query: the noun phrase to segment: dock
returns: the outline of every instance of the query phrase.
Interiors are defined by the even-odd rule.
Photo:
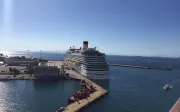
[[[68,105],[63,109],[66,109],[62,112],[77,112],[83,109],[94,102],[99,99],[103,96],[107,94],[108,92],[104,89],[95,83],[91,81],[85,77],[81,75],[83,80],[84,80],[88,83],[89,83],[95,87],[96,87],[96,89],[97,91],[92,94],[89,95],[91,96],[87,98],[89,99],[84,99],[79,101],[79,103],[77,102],[71,103],[73,104]]]
[[[93,93],[89,95],[91,96],[86,99],[79,100],[79,104],[78,102],[75,102],[65,106],[64,109],[64,111],[62,112],[77,112],[83,109],[89,105],[93,103],[99,99],[103,96],[107,94],[109,92],[107,91],[103,88],[98,85],[84,76],[79,73],[75,72],[77,71],[70,70],[66,70],[67,73],[69,73],[71,78],[75,77],[73,78],[77,79],[82,80],[85,80],[85,82],[95,87],[96,89],[97,90]],[[63,67],[61,65],[65,63],[62,61],[52,61],[48,63],[50,63],[50,66],[57,66],[59,68]]]
[[[180,98],[179,98],[174,105],[169,112],[180,112]]]
[[[151,69],[164,70],[169,70],[170,72],[171,68],[169,67],[160,67],[146,66],[133,65],[123,64],[109,64],[110,66],[114,66],[127,67],[136,68],[147,69]]]

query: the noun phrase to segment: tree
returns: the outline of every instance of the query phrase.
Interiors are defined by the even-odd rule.
[[[12,70],[13,75],[17,74],[16,73],[16,69],[14,67]]]
[[[10,68],[9,69],[10,74],[12,74],[13,70],[14,69]]]
[[[66,73],[66,77],[70,76],[69,75],[69,73]]]
[[[26,57],[25,56],[21,56],[21,59],[26,59]]]
[[[20,74],[20,70],[16,69],[16,75],[19,75]]]
[[[28,72],[27,73],[31,75],[34,73],[34,68],[31,66],[29,66],[27,70]]]
[[[17,75],[20,74],[20,70],[19,70],[15,68],[12,69],[13,75]]]
[[[34,72],[34,70],[32,66],[30,69],[30,74],[31,76]]]

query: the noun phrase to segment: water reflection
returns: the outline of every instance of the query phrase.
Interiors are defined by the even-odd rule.
[[[7,112],[5,111],[12,112],[16,112],[19,108],[26,109],[28,108],[27,102],[23,100],[22,96],[19,92],[18,84],[19,83],[14,83],[14,81],[10,81],[6,82],[5,81],[1,81],[0,84],[0,112]],[[17,84],[17,86],[15,85]],[[25,111],[24,109],[23,111]]]
[[[97,84],[105,89],[109,90],[109,88],[110,80],[91,80],[96,83],[97,83]]]
[[[59,82],[60,81],[54,81],[40,80],[35,80],[34,79],[33,84],[34,89],[44,89],[42,88],[54,89],[58,88]]]

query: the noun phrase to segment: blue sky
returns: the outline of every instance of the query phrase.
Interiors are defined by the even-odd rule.
[[[131,55],[154,56],[169,56],[173,57],[180,56],[180,0],[0,0],[0,50],[26,50],[28,49],[32,51],[43,50],[65,50],[74,45],[78,47],[82,46],[82,40],[89,40],[89,46],[97,46],[99,50],[108,54]]]

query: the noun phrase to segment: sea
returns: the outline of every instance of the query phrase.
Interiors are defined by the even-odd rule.
[[[171,67],[172,71],[159,70],[149,69],[129,68],[113,66],[110,67],[110,74],[109,72],[110,80],[108,81],[94,81],[98,84],[107,89],[109,93],[101,99],[96,102],[83,110],[83,112],[168,112],[180,96],[180,59],[178,58],[143,57],[137,56],[123,56],[107,55],[106,58],[109,63],[130,64],[137,65],[160,66]],[[61,107],[67,105],[67,100],[73,93],[79,89],[80,85],[79,81],[70,80],[52,81],[42,81],[20,80],[13,80],[9,81],[0,81],[0,112],[53,112],[57,111]],[[61,53],[41,53],[41,59],[42,58],[53,60],[62,60],[65,54]],[[17,56],[40,57],[40,52],[31,52],[26,53],[16,52],[11,52],[4,55],[13,56]],[[163,86],[166,84],[170,84],[174,87],[168,91],[163,90]]]

